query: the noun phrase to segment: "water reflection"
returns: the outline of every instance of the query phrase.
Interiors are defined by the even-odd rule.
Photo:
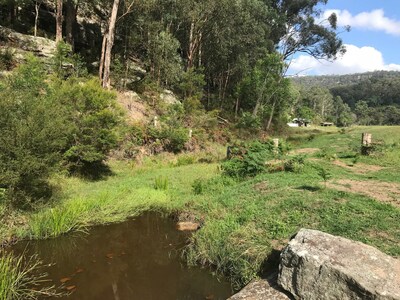
[[[124,223],[98,227],[91,229],[89,235],[74,236],[70,235],[53,240],[25,243],[21,243],[16,246],[16,252],[21,252],[26,248],[27,254],[36,253],[46,263],[52,264],[47,271],[54,282],[58,285],[63,282],[64,286],[72,291],[72,294],[64,299],[94,300],[157,299],[225,299],[231,295],[231,288],[227,282],[220,282],[206,270],[187,268],[180,258],[180,251],[185,244],[186,237],[184,233],[177,232],[172,221],[152,213],[148,213],[141,217]]]

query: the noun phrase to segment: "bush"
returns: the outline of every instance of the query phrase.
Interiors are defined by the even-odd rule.
[[[67,108],[67,116],[70,126],[71,135],[69,135],[67,149],[64,154],[64,158],[68,169],[73,172],[77,172],[82,174],[96,172],[100,171],[104,160],[111,149],[117,146],[117,137],[116,130],[120,120],[120,113],[116,107],[116,96],[114,93],[104,90],[96,79],[92,79],[87,81],[81,81],[73,78],[55,85],[55,98]]]
[[[73,53],[71,45],[61,41],[57,43],[56,50],[52,62],[53,66],[52,71],[60,78],[76,77],[87,76],[87,70],[82,61],[81,57],[77,54]]]
[[[160,133],[160,137],[164,146],[165,150],[166,150],[170,152],[177,153],[181,152],[184,148],[189,139],[189,137],[187,129],[183,128],[164,128]]]
[[[266,170],[266,161],[271,158],[275,155],[273,146],[271,142],[262,143],[257,141],[246,145],[237,145],[231,148],[230,159],[222,163],[221,167],[224,174],[231,177],[235,177],[239,178],[249,176],[254,176]]]
[[[6,194],[10,204],[18,206],[25,206],[37,199],[47,197],[52,193],[47,181],[50,174],[61,160],[62,149],[65,149],[67,137],[70,132],[65,118],[66,114],[64,107],[52,97],[51,91],[46,83],[42,64],[34,58],[29,58],[28,63],[19,67],[0,89],[0,187],[6,188]]]
[[[8,71],[12,70],[15,66],[14,52],[7,48],[3,51],[0,51],[0,70],[4,70]]]
[[[197,159],[194,155],[193,155],[185,154],[187,155],[182,155],[177,158],[177,162],[176,162],[175,166],[181,166],[190,165],[196,163]]]
[[[204,188],[205,190],[204,181],[201,179],[197,179],[193,182],[192,186],[193,192],[196,196],[197,195],[203,194]]]
[[[284,167],[285,171],[297,173],[301,173],[303,171],[305,163],[305,157],[300,155],[298,156],[296,156],[288,160],[284,163]]]
[[[261,129],[261,122],[260,118],[248,112],[244,112],[240,119],[239,120],[236,126],[241,129],[246,129],[257,130]]]

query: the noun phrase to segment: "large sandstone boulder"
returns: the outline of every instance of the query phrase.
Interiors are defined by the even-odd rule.
[[[56,42],[52,40],[46,38],[40,37],[36,37],[19,33],[11,29],[4,27],[0,26],[0,43],[6,44],[10,48],[16,51],[15,55],[19,58],[19,56],[23,56],[24,52],[29,52],[34,54],[40,57],[49,58],[53,57],[56,49]]]
[[[370,246],[339,237],[313,230],[302,229],[289,243],[287,247],[282,251],[279,273],[278,282],[283,288],[291,293],[297,299],[317,300],[328,299],[360,299],[389,300],[400,299],[400,261],[389,256]]]

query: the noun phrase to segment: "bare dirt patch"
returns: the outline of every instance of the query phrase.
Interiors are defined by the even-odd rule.
[[[336,161],[333,161],[333,164],[347,169],[350,170],[355,173],[360,174],[365,174],[370,173],[377,172],[385,168],[380,166],[374,165],[369,165],[361,163],[358,163],[352,166],[348,165],[342,161],[338,160],[334,160]]]
[[[318,148],[303,148],[301,149],[297,149],[289,152],[291,153],[288,154],[292,155],[309,154],[313,154],[321,150]]]
[[[397,207],[400,207],[400,184],[394,183],[375,181],[360,181],[347,179],[343,179],[335,182],[328,182],[327,187],[342,191],[363,194],[382,202],[390,204]]]
[[[150,113],[148,109],[137,94],[133,92],[128,92],[124,93],[118,94],[118,101],[125,110],[129,119],[136,122],[139,121],[148,121],[149,119]]]

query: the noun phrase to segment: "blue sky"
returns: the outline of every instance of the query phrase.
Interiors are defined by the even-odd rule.
[[[342,33],[340,35],[347,49],[347,53],[342,57],[331,63],[324,61],[319,62],[305,55],[296,55],[289,69],[289,74],[315,75],[330,74],[340,74],[357,73],[378,70],[396,70],[400,71],[400,0],[329,0],[327,5],[323,7],[325,17],[334,12],[338,15],[338,24],[342,26],[347,25],[351,25],[351,31]]]

